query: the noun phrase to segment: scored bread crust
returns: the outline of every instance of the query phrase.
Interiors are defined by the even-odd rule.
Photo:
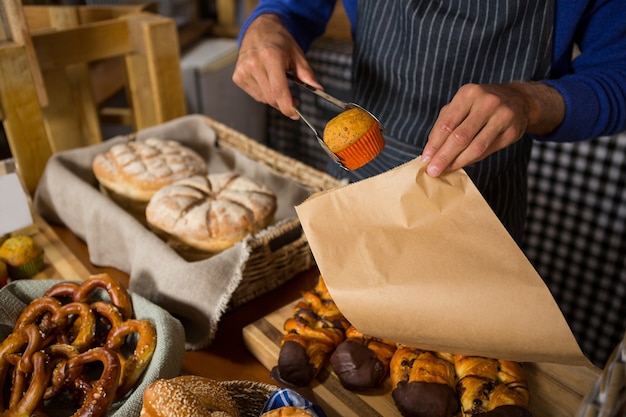
[[[276,195],[266,187],[238,174],[230,172],[187,178],[162,188],[152,197],[146,209],[147,223],[158,233],[168,238],[173,246],[177,244],[208,252],[218,252],[228,248],[248,235],[262,230],[272,222],[277,206]]]
[[[193,150],[173,140],[166,140],[155,138],[148,138],[142,141],[131,141],[114,145],[107,152],[99,154],[95,157],[92,166],[94,174],[102,186],[118,195],[137,201],[147,202],[157,190],[178,180],[195,175],[204,175],[208,172],[205,160]]]

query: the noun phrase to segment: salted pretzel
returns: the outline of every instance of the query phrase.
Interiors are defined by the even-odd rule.
[[[74,290],[72,298],[74,302],[82,302],[90,304],[93,301],[92,296],[92,292],[99,288],[106,291],[110,299],[112,304],[118,308],[124,320],[130,319],[133,313],[132,302],[129,294],[119,281],[116,280],[106,273],[93,275],[83,282]]]
[[[90,305],[91,309],[96,317],[96,325],[95,342],[99,345],[104,345],[108,337],[110,331],[123,323],[124,321],[121,314],[116,306],[108,302],[102,301],[97,301]]]
[[[96,324],[95,316],[90,308],[87,304],[76,302],[72,302],[59,308],[57,312],[53,315],[52,320],[57,329],[59,335],[64,334],[58,338],[61,342],[68,343],[68,342],[82,352],[88,349],[92,346],[95,334]],[[70,321],[71,316],[75,317],[74,321]]]
[[[11,364],[8,359],[17,354],[19,361],[18,365],[23,372],[31,372],[32,366],[31,360],[32,354],[39,350],[42,345],[42,336],[37,326],[31,324],[18,329],[13,332],[4,340],[0,346],[0,376],[6,375],[8,368]],[[15,356],[12,361],[15,362]],[[0,383],[2,383],[1,378]]]
[[[80,284],[76,282],[71,282],[67,281],[69,282],[64,282],[58,283],[51,287],[45,292],[44,296],[53,297],[59,299],[64,299],[66,298],[71,300],[74,293]]]
[[[330,363],[335,373],[344,387],[348,389],[355,389],[360,390],[378,388],[389,375],[390,361],[396,349],[396,343],[391,341],[366,335],[352,325],[346,331],[346,338],[335,349],[330,359]]]
[[[284,326],[286,333],[281,340],[281,345],[277,366],[272,369],[271,376],[276,380],[284,384],[296,387],[302,387],[309,384],[327,363],[336,346],[345,339],[345,331],[351,325],[341,313],[332,299],[321,276],[320,276],[315,288],[302,294],[304,299],[296,304],[293,315],[285,321]]]
[[[521,365],[515,362],[475,356],[455,355],[454,360],[457,382],[457,391],[460,399],[463,416],[485,415],[485,417],[492,416],[509,416],[528,417],[533,416],[528,409],[530,397],[527,382]]]
[[[34,300],[21,312],[16,321],[15,326],[16,329],[22,328],[28,325],[33,324],[37,325],[45,338],[49,337],[54,329],[54,323],[51,317],[56,314],[62,305],[60,301],[51,297],[41,297]]]
[[[71,344],[76,345],[82,352],[92,345],[95,332],[96,321],[93,313],[89,306],[83,303],[73,302],[63,305],[56,298],[45,296],[33,300],[21,313],[16,322],[15,327],[20,328],[30,324],[37,324],[45,338],[52,337],[56,337],[58,343],[70,343],[69,339],[72,339]]]
[[[42,337],[36,325],[30,324],[18,329],[13,332],[4,340],[0,346],[0,411],[4,411],[4,395],[5,391],[4,386],[9,370],[14,367],[20,371],[31,373],[34,367],[32,356],[41,349],[42,343]]]
[[[455,390],[455,381],[454,359],[452,355],[417,349],[399,343],[391,360],[390,367],[390,373],[393,390],[392,396],[397,407],[404,416],[423,417],[451,417],[456,415],[459,409],[457,396]]]
[[[68,378],[66,370],[66,366],[67,360],[77,356],[80,352],[74,346],[67,344],[53,344],[45,348],[45,351],[48,356],[51,366],[52,371],[49,384],[43,396],[45,401],[54,397],[67,387]]]
[[[87,365],[94,362],[98,362],[102,363],[102,371],[98,379],[92,384],[87,384],[81,388],[86,389],[81,407],[74,413],[72,417],[96,417],[103,416],[107,411],[115,399],[115,394],[118,387],[121,371],[121,367],[118,355],[115,351],[105,347],[96,347],[68,359],[65,366],[69,381],[81,381],[80,377],[83,375],[83,368]]]
[[[114,401],[121,398],[132,389],[149,364],[156,347],[156,329],[150,321],[134,319],[131,296],[116,280],[105,274],[90,276],[83,283],[64,282],[53,285],[43,296],[33,300],[19,315],[13,331],[0,345],[0,416],[46,416],[48,408],[53,407],[58,398],[73,398],[78,409],[71,417],[103,416]],[[97,290],[104,290],[109,297],[105,302],[102,294],[96,294]],[[93,380],[93,373],[99,371],[99,377]]]
[[[9,401],[9,409],[3,413],[3,417],[7,417],[30,416],[35,414],[41,407],[40,399],[42,398],[48,384],[51,373],[47,366],[47,357],[43,351],[38,351],[33,353],[31,357],[32,365],[31,372],[27,373],[19,370],[19,366],[15,367],[13,381],[14,389],[12,389]]]
[[[146,320],[127,320],[112,329],[105,344],[106,347],[117,352],[122,369],[120,376],[119,388],[117,393],[118,398],[123,396],[133,387],[140,376],[148,365],[156,347],[156,331],[153,324]],[[122,347],[126,342],[127,335],[138,334],[136,345],[130,356],[126,357],[122,352]]]

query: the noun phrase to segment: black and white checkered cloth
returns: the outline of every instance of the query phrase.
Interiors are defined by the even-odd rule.
[[[626,329],[626,134],[618,136],[598,138],[592,141],[573,144],[535,143],[529,169],[529,212],[526,237],[526,254],[550,289],[569,324],[583,351],[591,361],[601,367],[622,338]],[[307,56],[319,79],[328,92],[346,101],[350,101],[351,59],[351,43],[324,40],[315,44]],[[269,118],[269,146],[324,171],[329,160],[303,122],[289,120],[273,109]],[[300,110],[321,132],[326,122],[339,112],[335,107],[312,95],[293,88],[294,95],[301,101]]]
[[[597,366],[603,366],[611,352],[622,340],[626,325],[626,134],[598,138],[591,141],[567,144],[535,143],[529,168],[529,211],[525,241],[527,255],[554,295],[583,351]]]

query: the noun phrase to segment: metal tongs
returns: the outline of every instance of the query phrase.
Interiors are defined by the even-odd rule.
[[[337,106],[344,111],[353,108],[357,108],[362,110],[369,114],[378,124],[381,132],[385,131],[384,127],[377,117],[367,110],[355,103],[347,103],[340,100],[313,86],[302,81],[293,74],[289,72],[286,72],[287,78],[295,84]],[[329,149],[318,131],[302,114],[297,108],[294,109],[300,118],[313,132],[318,142],[322,148],[334,162],[346,170],[349,170],[341,161],[337,155]]]

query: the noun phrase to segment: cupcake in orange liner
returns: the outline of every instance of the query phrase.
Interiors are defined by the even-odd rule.
[[[385,141],[377,120],[364,110],[359,108],[351,108],[341,113],[329,121],[326,125],[324,132],[323,139],[327,146],[339,159],[344,166],[350,170],[358,169],[371,161],[381,152],[385,145]]]
[[[31,278],[44,268],[44,255],[43,250],[30,236],[12,236],[4,241],[0,247],[0,261],[4,262],[7,266],[8,271],[8,275],[11,280],[15,280]]]

